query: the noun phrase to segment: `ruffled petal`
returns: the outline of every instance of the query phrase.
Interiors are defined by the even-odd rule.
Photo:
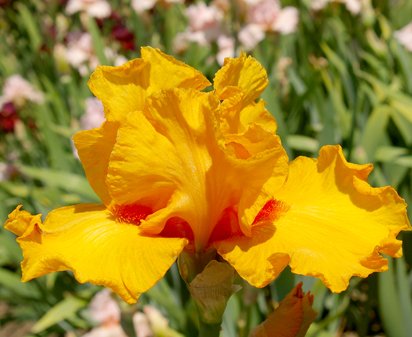
[[[263,129],[270,134],[275,134],[277,129],[277,124],[274,118],[265,107],[265,102],[262,100],[256,103],[252,102],[246,105],[243,104],[241,100],[241,95],[237,95],[224,101],[221,106],[220,113],[220,117],[222,125],[221,127],[223,132],[230,134],[243,133],[252,125],[258,125]]]
[[[168,218],[178,216],[190,224],[203,225],[208,228],[204,222],[212,217],[208,211],[206,184],[206,172],[212,167],[212,152],[218,152],[215,133],[215,112],[219,103],[212,95],[192,90],[176,89],[162,92],[151,97],[148,101],[142,114],[134,114],[120,127],[117,140],[110,159],[107,181],[114,204],[128,204],[139,203],[151,206],[156,212],[141,223],[141,228],[152,234],[159,233],[164,227],[158,227],[159,216],[164,219],[163,226]]]
[[[224,101],[220,110],[221,129],[224,139],[227,152],[237,158],[242,160],[238,162],[245,168],[250,167],[251,169],[245,177],[250,187],[244,191],[239,207],[239,213],[240,227],[243,233],[250,236],[252,223],[258,213],[270,198],[266,190],[275,191],[283,185],[288,172],[288,158],[279,137],[275,135],[277,127],[276,121],[265,108],[265,104],[262,100],[257,103],[252,102],[244,106],[238,94]]]
[[[98,66],[91,76],[88,83],[90,89],[95,96],[101,100],[104,106],[106,119],[110,121],[119,121],[127,116],[131,112],[142,109],[147,95],[147,90],[150,84],[150,65],[142,59],[134,59],[119,66]]]
[[[143,47],[141,50],[142,59],[150,65],[150,81],[149,92],[151,93],[166,89],[179,88],[187,88],[201,90],[211,85],[211,84],[203,74],[194,68],[162,52],[158,49],[147,47]]]
[[[160,50],[149,47],[143,47],[141,50],[142,58],[132,60],[120,66],[98,66],[88,82],[90,89],[96,97],[100,99],[104,105],[106,118],[110,121],[120,121],[125,118],[129,113],[142,110],[147,97],[155,92],[165,89],[169,89],[177,87],[184,88],[191,88],[200,90],[210,85],[210,82],[197,70],[161,52]]]
[[[186,244],[188,240],[177,238],[171,238],[149,237],[142,235],[138,226],[117,222],[104,206],[93,204],[83,204],[60,208],[50,212],[43,225],[38,216],[33,216],[30,226],[25,231],[17,240],[23,251],[24,259],[22,263],[23,281],[27,281],[51,272],[67,270],[71,270],[78,281],[82,283],[88,282],[109,287],[129,303],[134,303],[142,292],[146,291],[154,285],[166,273]],[[14,214],[13,218],[20,218],[27,219],[27,214],[22,211],[16,211],[24,214]]]
[[[265,70],[259,62],[254,58],[243,53],[239,58],[226,58],[223,66],[216,74],[214,80],[214,86],[216,93],[221,100],[224,100],[237,95],[241,95],[243,104],[246,105],[256,99],[261,94],[268,84],[268,78]]]
[[[280,303],[273,313],[270,314],[266,320],[252,331],[250,337],[304,337],[310,325],[315,319],[317,315],[315,311],[312,309],[313,297],[310,293],[304,294],[302,290],[302,283],[299,283]]]
[[[34,220],[34,224],[35,223],[40,220],[40,215],[34,216],[30,213],[22,209],[21,211],[22,205],[18,205],[15,210],[8,215],[8,220],[4,223],[4,228],[18,236],[22,236],[26,231],[32,224]]]
[[[273,208],[272,221],[268,218],[256,222],[252,230],[252,238],[238,237],[219,243],[218,252],[233,265],[239,274],[255,286],[263,286],[270,281],[270,275],[277,276],[272,270],[288,260],[294,273],[319,277],[334,293],[345,290],[352,276],[367,277],[371,272],[387,270],[387,260],[381,256],[381,252],[398,258],[401,254],[401,242],[395,238],[401,230],[409,229],[410,225],[406,213],[406,204],[391,187],[373,188],[366,181],[372,165],[357,165],[346,162],[340,146],[326,146],[321,149],[318,160],[303,157],[299,157],[291,163],[288,179],[283,187],[274,195],[276,207]],[[247,264],[253,261],[255,267],[253,271]],[[261,280],[256,275],[256,269],[261,275]],[[258,270],[266,267],[266,272]]]
[[[109,205],[111,198],[108,192],[105,181],[109,163],[109,159],[115,143],[118,127],[118,123],[114,122],[105,122],[99,128],[77,132],[73,137],[73,140],[77,150],[88,180],[91,186],[104,204]]]
[[[226,208],[234,207],[238,209],[242,228],[247,234],[256,214],[260,208],[254,205],[264,202],[264,198],[260,198],[262,187],[268,179],[274,176],[274,170],[278,172],[280,186],[287,175],[287,157],[277,136],[270,134],[257,124],[245,129],[243,134],[223,135],[219,127],[219,101],[213,93],[203,93],[193,90],[176,89],[159,92],[148,99],[142,114],[133,114],[120,126],[116,142],[111,155],[107,179],[113,205],[143,204],[151,207],[154,213],[141,222],[140,227],[148,234],[159,234],[168,220],[175,216],[192,227],[197,249],[204,248],[212,231]],[[247,181],[247,186],[240,186],[238,181]]]
[[[269,224],[265,226],[256,226],[252,228],[250,237],[244,236],[235,236],[223,241],[217,242],[214,245],[220,255],[234,267],[240,276],[246,280],[252,285],[256,287],[264,287],[278,277],[279,275],[290,262],[290,256],[286,253],[278,252],[272,247],[271,243],[275,233],[275,227]]]

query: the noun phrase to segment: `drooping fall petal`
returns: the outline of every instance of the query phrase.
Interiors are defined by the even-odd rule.
[[[371,165],[359,165],[348,163],[345,159],[339,146],[326,146],[321,149],[318,160],[303,157],[299,157],[291,163],[288,179],[282,188],[273,196],[276,206],[273,211],[273,221],[259,221],[253,226],[251,238],[236,237],[218,244],[218,252],[233,265],[240,275],[254,285],[260,287],[270,282],[273,269],[277,270],[289,262],[294,273],[319,277],[334,293],[346,289],[350,278],[354,276],[366,277],[373,272],[387,270],[387,261],[380,253],[397,257],[401,256],[401,242],[395,238],[399,232],[410,227],[406,214],[406,204],[391,187],[373,188],[367,182],[367,177],[372,168]],[[253,272],[249,266],[254,261]]]
[[[109,287],[121,296],[125,301],[132,303],[136,301],[140,294],[153,286],[168,270],[187,243],[187,239],[173,238],[149,237],[142,235],[138,226],[122,223],[115,220],[110,212],[106,210],[104,206],[93,204],[84,204],[60,208],[50,212],[43,224],[38,216],[32,216],[31,222],[27,221],[27,212],[18,210],[12,213],[5,226],[19,235],[18,241],[23,251],[24,259],[22,263],[23,281],[27,281],[53,271],[72,270],[77,280],[82,283],[88,282]],[[15,226],[15,221],[20,221],[21,227],[24,223],[28,227],[24,230]]]
[[[273,313],[271,313],[265,321],[254,329],[249,337],[304,337],[310,325],[315,319],[317,314],[312,308],[313,296],[308,293],[304,294],[302,290],[302,283],[299,283],[280,303]]]

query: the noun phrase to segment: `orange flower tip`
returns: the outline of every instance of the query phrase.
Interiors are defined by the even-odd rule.
[[[304,283],[300,282],[296,285],[294,293],[294,296],[298,298],[302,298],[304,297],[304,293],[302,288]]]
[[[302,290],[302,283],[300,283],[291,290],[287,296],[280,302],[278,307],[268,317],[264,322],[256,327],[251,333],[250,337],[270,337],[274,336],[291,337],[304,337],[310,325],[316,319],[317,313],[312,309],[313,297],[309,292],[305,294]]]

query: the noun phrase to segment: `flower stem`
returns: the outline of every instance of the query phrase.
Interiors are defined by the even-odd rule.
[[[221,324],[209,324],[199,320],[199,337],[219,337],[221,328]]]

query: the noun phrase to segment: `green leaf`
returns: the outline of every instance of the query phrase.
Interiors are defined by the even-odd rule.
[[[396,272],[397,280],[398,298],[401,305],[404,329],[410,333],[412,333],[412,307],[411,288],[409,283],[405,260],[403,258],[396,260]]]
[[[287,136],[286,140],[290,148],[296,150],[301,151],[305,151],[313,153],[317,153],[317,152],[319,148],[319,143],[317,140],[307,136],[301,135],[290,135],[288,136]]]
[[[0,268],[0,283],[1,287],[4,287],[12,292],[13,294],[23,298],[34,298],[38,296],[37,290],[32,284],[28,283],[22,283],[19,276],[16,273]]]
[[[399,157],[408,153],[408,151],[406,148],[390,146],[381,146],[376,152],[375,156],[375,160],[385,162],[392,162],[397,159]]]
[[[36,17],[34,12],[30,12],[30,11],[23,3],[19,2],[16,6],[20,16],[20,25],[24,26],[29,36],[32,47],[32,50],[36,52],[40,47],[42,42],[42,38],[40,33],[39,28],[34,18]]]
[[[92,200],[97,201],[96,195],[89,185],[87,180],[82,176],[62,171],[53,170],[44,168],[39,168],[20,165],[18,167],[21,172],[25,175],[34,179],[37,179],[43,182],[46,186],[57,187],[67,191],[77,193],[87,197]]]
[[[88,23],[88,30],[92,37],[93,44],[94,50],[101,64],[108,65],[109,63],[106,57],[105,52],[105,47],[103,38],[100,33],[97,25],[94,18],[90,16]]]
[[[391,108],[387,106],[383,105],[379,105],[374,109],[372,113],[369,117],[363,130],[360,142],[367,154],[368,160],[375,160],[375,153],[380,145],[382,145],[385,139],[386,135],[386,129],[389,121],[390,113]]]
[[[67,297],[53,307],[42,317],[36,323],[32,328],[32,333],[38,333],[60,322],[70,318],[74,316],[78,310],[84,307],[87,303],[86,301],[73,297]]]
[[[379,308],[385,332],[391,337],[408,337],[404,329],[402,309],[399,304],[399,299],[397,289],[397,284],[393,270],[393,264],[392,259],[389,258],[389,270],[379,274],[378,286]]]

